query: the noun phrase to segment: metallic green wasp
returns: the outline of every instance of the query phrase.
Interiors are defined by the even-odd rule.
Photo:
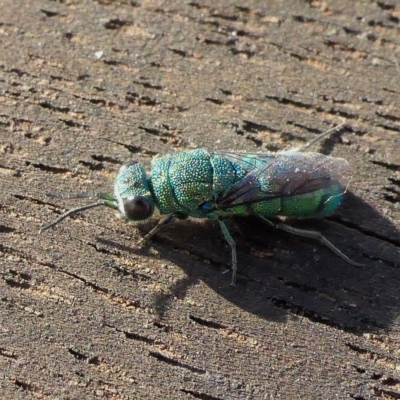
[[[347,186],[341,181],[349,177],[348,164],[346,160],[317,153],[303,151],[333,130],[329,130],[301,148],[275,153],[250,153],[212,151],[206,148],[199,148],[156,157],[153,161],[151,173],[147,174],[141,165],[135,161],[126,164],[121,167],[115,181],[114,195],[99,193],[93,195],[63,196],[64,197],[96,197],[100,200],[92,204],[72,209],[61,215],[53,222],[44,226],[41,231],[45,230],[55,225],[68,216],[84,210],[100,206],[106,206],[119,211],[127,220],[142,221],[151,217],[156,207],[164,217],[142,240],[148,239],[162,226],[176,218],[183,219],[188,217],[217,219],[232,253],[232,277],[231,284],[235,285],[237,269],[236,245],[224,221],[227,217],[256,215],[272,226],[300,236],[318,239],[348,263],[357,266],[362,265],[351,260],[323,236],[319,232],[295,228],[280,222],[272,222],[271,218],[281,216],[298,218],[326,216],[332,214],[341,202]]]

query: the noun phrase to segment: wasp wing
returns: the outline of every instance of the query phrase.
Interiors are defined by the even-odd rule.
[[[228,153],[223,154],[229,160],[242,166],[248,173],[217,199],[218,208],[222,210],[245,204],[253,203],[280,197],[287,197],[310,193],[323,188],[329,188],[333,181],[340,182],[342,186],[346,188],[347,182],[343,182],[345,178],[349,178],[348,173],[348,164],[346,160],[328,156],[318,153],[303,153],[292,151],[277,153],[256,153],[252,154]]]

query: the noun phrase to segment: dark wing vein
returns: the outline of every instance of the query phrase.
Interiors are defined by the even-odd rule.
[[[219,210],[281,197],[287,197],[310,193],[323,188],[329,188],[333,181],[339,181],[346,176],[348,164],[345,160],[316,153],[283,152],[281,153],[262,153],[249,156],[254,158],[253,164],[258,166],[250,171],[245,176],[219,197],[217,202]],[[248,155],[226,153],[226,157],[240,164]]]

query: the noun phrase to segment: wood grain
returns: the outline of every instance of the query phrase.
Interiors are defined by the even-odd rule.
[[[44,1],[17,2],[2,0],[0,22],[0,342],[1,399],[329,399],[400,399],[400,162],[399,5],[394,1],[218,1]],[[179,221],[161,231],[146,247],[136,245],[149,226],[140,227],[123,222],[107,209],[97,209],[75,216],[39,236],[38,229],[65,210],[85,202],[49,198],[45,193],[111,192],[116,171],[123,163],[136,158],[149,166],[153,156],[199,146],[221,149],[257,151],[280,150],[299,145],[345,120],[345,129],[317,145],[314,150],[348,159],[353,172],[351,187],[338,214],[326,220],[292,221],[293,226],[319,230],[352,259],[367,264],[359,269],[346,264],[318,242],[271,230],[257,220],[236,220],[229,223],[238,244],[239,271],[237,288],[230,287],[230,253],[217,224],[211,221]]]

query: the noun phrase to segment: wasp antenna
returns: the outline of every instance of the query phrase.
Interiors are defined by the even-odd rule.
[[[41,228],[40,227],[39,234],[40,234],[44,231],[56,225],[66,218],[81,211],[85,211],[85,210],[101,206],[109,206],[108,202],[104,200],[98,202],[83,206],[77,207],[66,212],[62,214],[52,222],[45,225]]]
[[[340,130],[346,123],[346,121],[343,121],[342,123],[332,128],[331,128],[312,139],[308,142],[302,146],[301,146],[290,151],[295,151],[300,152],[304,151],[313,145],[317,142],[321,140],[325,137],[328,136],[334,132],[336,132]]]
[[[107,194],[99,192],[89,193],[63,193],[49,192],[51,193],[46,193],[46,196],[53,198],[64,199],[69,199],[88,198],[95,198],[106,199]]]

